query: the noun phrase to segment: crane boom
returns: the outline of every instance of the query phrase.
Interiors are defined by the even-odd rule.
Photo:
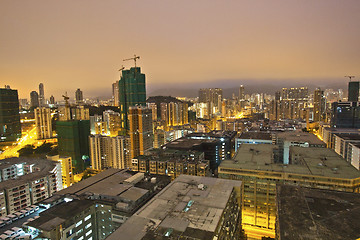
[[[136,55],[135,53],[133,58],[124,59],[123,61],[135,60],[134,61],[135,67],[136,69],[136,60],[141,58],[139,57],[141,56],[136,56]]]
[[[343,76],[349,78],[350,82],[352,79],[353,78],[355,78],[355,76]]]

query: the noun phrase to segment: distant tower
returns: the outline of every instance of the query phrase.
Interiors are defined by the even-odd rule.
[[[79,89],[77,89],[75,93],[75,96],[76,104],[80,104],[83,103],[83,92]]]
[[[116,82],[112,84],[112,94],[113,102],[113,106],[119,106],[119,81],[116,81]]]
[[[36,91],[32,91],[30,94],[30,102],[31,100],[30,106],[34,108],[39,107],[39,96],[37,92]]]
[[[53,95],[51,95],[50,100],[50,104],[55,104],[55,99]]]
[[[319,88],[317,88],[314,93],[314,111],[313,109],[314,114],[313,121],[316,122],[321,121],[322,119],[322,114],[324,113],[325,109],[325,104],[324,91]]]
[[[241,100],[245,100],[245,93],[244,86],[242,85],[240,85],[239,90],[239,99]]]
[[[41,107],[45,105],[45,100],[44,91],[44,87],[43,83],[40,83],[39,86],[39,104]]]

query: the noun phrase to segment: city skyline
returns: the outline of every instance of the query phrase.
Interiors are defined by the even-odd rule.
[[[214,87],[235,87],[237,82],[246,86],[246,82],[271,84],[276,80],[290,86],[299,82],[320,85],[341,82],[345,90],[347,82],[343,75],[358,75],[358,67],[360,62],[359,47],[360,34],[356,27],[359,20],[360,3],[356,1],[341,2],[337,1],[300,2],[276,1],[239,1],[225,4],[219,1],[192,1],[177,3],[152,2],[109,1],[105,4],[92,1],[64,2],[60,4],[45,1],[37,4],[26,2],[20,4],[8,1],[0,3],[0,29],[3,33],[0,39],[0,78],[4,84],[10,85],[12,89],[18,89],[20,98],[29,98],[30,92],[38,89],[39,83],[44,83],[45,96],[48,100],[52,94],[58,100],[66,91],[70,97],[74,97],[77,87],[84,91],[84,97],[111,95],[111,84],[119,79],[118,69],[123,65],[128,69],[134,64],[122,61],[136,54],[141,56],[138,65],[147,75],[147,91],[149,95],[166,87],[171,88],[185,86],[189,88]]]

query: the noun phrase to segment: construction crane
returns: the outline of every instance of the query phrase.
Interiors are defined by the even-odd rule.
[[[68,103],[69,97],[67,96],[67,92],[64,93],[66,94],[61,96],[64,98],[66,108],[67,107],[69,107],[69,101]]]
[[[352,78],[355,78],[355,76],[343,76],[349,78],[349,79],[351,83]]]
[[[136,69],[136,60],[141,58],[139,57],[141,56],[136,56],[136,55],[135,53],[133,58],[124,59],[123,61],[125,61],[134,60],[135,66]]]
[[[122,69],[123,70],[126,68],[122,65],[120,69],[118,70],[120,73],[120,80],[121,78]]]

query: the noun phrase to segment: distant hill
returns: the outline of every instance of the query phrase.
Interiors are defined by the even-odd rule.
[[[157,105],[161,103],[180,102],[184,102],[174,97],[170,96],[152,96],[147,99],[147,103],[156,103]]]

